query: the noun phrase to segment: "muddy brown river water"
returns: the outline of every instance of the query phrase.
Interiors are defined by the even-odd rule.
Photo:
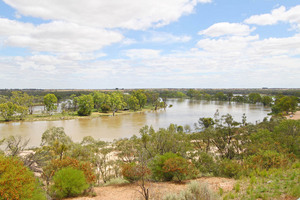
[[[220,116],[229,113],[233,116],[235,120],[241,122],[243,113],[246,114],[248,122],[256,123],[258,121],[262,121],[272,109],[259,105],[239,103],[234,103],[211,101],[207,101],[184,99],[169,99],[167,102],[168,105],[172,104],[173,106],[165,110],[155,111],[150,111],[142,113],[132,113],[113,117],[111,116],[103,116],[98,118],[88,119],[60,120],[62,121],[45,121],[23,122],[14,122],[0,123],[0,139],[12,135],[20,135],[27,138],[30,138],[29,146],[39,146],[42,134],[46,129],[55,126],[60,127],[64,127],[65,131],[75,142],[79,142],[83,137],[88,136],[107,141],[111,141],[114,139],[129,137],[135,134],[139,135],[139,129],[145,125],[151,125],[156,129],[161,127],[165,128],[171,123],[182,125],[190,125],[193,129],[193,125],[201,117],[213,117],[217,109],[219,110]]]

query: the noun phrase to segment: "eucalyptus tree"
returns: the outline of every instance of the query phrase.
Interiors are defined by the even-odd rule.
[[[117,92],[115,92],[111,93],[111,94],[107,96],[106,102],[110,107],[111,111],[113,112],[113,116],[116,114],[114,113],[121,109],[127,105],[123,98],[123,95],[121,93]]]
[[[128,100],[128,103],[127,103],[129,107],[129,109],[131,109],[135,111],[137,111],[139,108],[139,101],[135,96],[131,95],[130,96]]]
[[[49,112],[53,111],[57,109],[56,102],[57,104],[57,97],[53,94],[48,94],[44,96],[44,104],[46,108],[47,112]]]
[[[91,95],[82,95],[78,97],[78,105],[79,109],[78,111],[78,115],[83,116],[87,116],[91,114],[94,107],[94,103],[93,96]]]
[[[14,120],[12,119],[19,118],[21,120],[25,118],[25,117],[28,113],[28,108],[23,106],[20,106],[11,102],[8,102],[0,104],[0,116],[1,116],[7,121]]]
[[[105,103],[106,95],[106,94],[96,91],[95,91],[92,93],[91,94],[93,97],[94,104],[94,108],[98,111],[100,110],[102,105]]]
[[[140,109],[144,108],[145,104],[146,106],[147,101],[147,97],[144,91],[145,90],[137,90],[132,92],[132,96],[136,97],[137,101],[138,99],[138,104]]]

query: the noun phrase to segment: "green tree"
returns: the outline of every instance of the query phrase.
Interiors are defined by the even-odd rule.
[[[131,109],[135,111],[139,109],[139,100],[134,96],[132,94],[128,100],[128,105],[130,110]]]
[[[42,138],[41,145],[45,150],[49,151],[53,159],[59,157],[60,161],[66,153],[68,149],[70,149],[71,144],[73,143],[70,137],[65,134],[64,129],[63,127],[53,127],[48,129],[43,133]]]
[[[103,93],[101,93],[97,91],[96,91],[91,94],[93,97],[94,104],[94,108],[98,111],[100,110],[102,105],[104,104],[106,99],[106,95]]]
[[[250,103],[254,103],[254,104],[262,101],[260,100],[262,99],[260,94],[258,93],[250,93],[248,96],[249,101]]]
[[[21,106],[19,106],[11,102],[6,102],[8,103],[4,103],[0,104],[0,115],[7,121],[13,120],[16,116],[17,117],[20,119],[24,119],[28,112],[28,108]]]
[[[111,94],[107,96],[107,103],[110,107],[112,112],[113,112],[113,116],[115,115],[115,111],[116,112],[120,109],[122,109],[125,105],[126,107],[126,103],[124,101],[122,94],[118,92],[115,92],[111,93]]]
[[[138,99],[138,104],[140,109],[144,108],[144,107],[147,102],[147,97],[144,92],[144,90],[137,90],[132,92],[132,96],[136,97],[137,101]]]
[[[48,113],[49,112],[56,110],[57,106],[55,105],[57,102],[57,97],[53,94],[48,94],[44,96],[44,104]]]
[[[176,125],[172,124],[170,124],[168,128],[161,128],[157,131],[155,131],[152,127],[146,126],[140,129],[140,134],[141,136],[140,140],[141,144],[139,151],[145,151],[146,153],[145,157],[149,158],[153,158],[156,154],[161,154],[161,155],[168,152],[177,153],[182,156],[186,155],[186,152],[190,150],[191,146],[190,142],[186,134],[184,134],[182,130]]]
[[[227,98],[230,103],[233,97],[233,93],[232,92],[228,92],[230,93],[227,93]]]
[[[262,97],[262,100],[261,100],[264,106],[270,106],[272,103],[273,102],[272,97],[268,96],[266,96],[266,95]]]
[[[300,157],[300,120],[284,120],[277,126],[276,126],[274,131],[275,133],[275,137],[278,142],[284,148],[288,149],[289,154],[290,153],[293,153],[299,157]]]
[[[33,105],[34,97],[29,95],[26,93],[25,92],[23,93],[20,91],[12,91],[12,96],[10,97],[10,101],[19,106],[24,107],[22,108],[27,108],[28,111],[29,109],[29,113],[32,114],[33,112]]]
[[[11,102],[6,102],[8,103],[4,103],[0,104],[0,113],[3,118],[7,121],[12,120],[14,115],[16,111],[16,105]]]
[[[222,101],[227,100],[227,96],[222,92],[219,92],[214,95],[215,99],[220,100],[218,101]]]
[[[214,120],[211,118],[206,118],[202,117],[204,118],[199,118],[198,123],[199,124],[195,124],[196,128],[200,130],[202,129],[206,129],[215,124]]]
[[[190,97],[191,98],[197,98],[201,95],[200,91],[194,89],[190,89],[188,90],[186,95]]]
[[[94,103],[93,96],[89,95],[82,95],[78,97],[78,104],[79,106],[78,115],[83,116],[87,116],[91,114],[92,112],[93,107],[94,109]]]
[[[276,100],[274,106],[272,106],[272,113],[277,114],[281,113],[282,112],[286,112],[287,115],[290,112],[295,112],[297,107],[298,102],[298,98],[294,96],[284,96]]]

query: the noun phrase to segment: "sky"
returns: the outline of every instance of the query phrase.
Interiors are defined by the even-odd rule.
[[[0,0],[0,89],[30,88],[49,89],[102,89],[125,88],[259,88],[263,87],[276,88],[300,88],[300,0],[125,0],[40,0]]]

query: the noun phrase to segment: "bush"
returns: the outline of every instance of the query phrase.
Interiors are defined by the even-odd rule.
[[[83,191],[87,189],[89,186],[86,181],[83,171],[82,171],[69,167],[57,171],[53,177],[53,181],[54,183],[51,188],[51,190],[54,194],[54,196],[60,199],[62,198],[69,197],[74,197],[79,195],[83,193]]]
[[[289,162],[289,158],[293,160],[293,156],[292,155],[286,156],[275,151],[268,150],[266,151],[261,151],[256,154],[252,156],[249,156],[246,162],[247,164],[247,168],[252,169],[266,169],[283,167],[287,166]]]
[[[122,166],[122,172],[121,172],[124,178],[129,181],[132,182],[139,180],[143,177],[147,177],[151,173],[150,169],[146,166],[137,165],[136,163],[127,163]]]
[[[22,162],[12,157],[5,157],[2,155],[0,155],[0,199],[22,199],[27,200],[31,199],[36,200],[42,200],[46,198],[38,183],[33,174],[28,168],[24,166]]]
[[[192,163],[181,157],[174,157],[176,158],[171,158],[165,161],[164,163],[163,170],[165,173],[169,173],[172,174],[173,177],[176,177],[179,182],[184,179],[189,175],[193,176],[193,175],[197,174],[197,172],[192,164]]]
[[[163,200],[217,200],[218,198],[217,194],[208,188],[207,184],[201,183],[196,182],[198,181],[194,181],[189,184],[187,189],[182,191],[180,194],[181,195],[172,194],[168,194],[165,196],[164,196]]]
[[[165,172],[165,170],[163,169],[165,161],[171,158],[175,158],[180,156],[177,155],[169,152],[162,155],[156,155],[152,161],[149,166],[151,170],[152,174],[152,178],[155,180],[160,181],[171,181],[174,175],[173,173],[169,172]]]
[[[237,161],[226,159],[220,160],[218,168],[215,173],[217,175],[223,176],[231,178],[234,177],[236,178],[240,176],[242,171],[242,166]]]
[[[104,184],[104,186],[115,185],[117,185],[126,184],[130,182],[122,178],[113,178],[111,179]]]
[[[190,193],[192,197],[193,198],[185,198],[185,200],[191,199],[200,200],[213,200],[218,199],[217,195],[210,189],[209,189],[207,184],[203,183],[200,183],[196,181],[192,181],[188,186],[188,189],[187,189]]]
[[[209,173],[214,172],[216,168],[216,164],[212,155],[208,153],[204,152],[199,152],[199,153],[195,155],[193,159],[194,159],[193,162],[197,168],[201,173]]]
[[[46,176],[51,179],[51,178],[55,173],[61,169],[66,167],[70,167],[83,171],[84,174],[87,182],[88,184],[92,184],[95,183],[96,179],[96,177],[92,168],[91,163],[87,162],[81,162],[73,158],[70,158],[68,157],[61,160],[59,159],[52,160],[49,165],[45,168],[44,169],[44,176]]]

